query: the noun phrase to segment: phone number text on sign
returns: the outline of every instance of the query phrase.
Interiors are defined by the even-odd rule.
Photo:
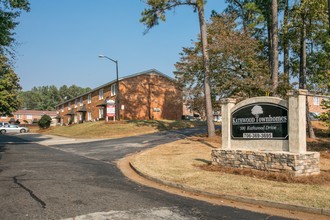
[[[273,134],[271,133],[243,133],[243,138],[248,138],[246,139],[251,138],[261,138],[259,139],[266,138],[273,138]]]

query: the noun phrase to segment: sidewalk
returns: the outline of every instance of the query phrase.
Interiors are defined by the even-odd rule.
[[[70,144],[81,143],[97,141],[105,139],[80,139],[70,138],[52,135],[48,135],[35,133],[23,133],[16,135],[19,137],[30,142],[36,143],[41,145],[48,146],[58,145],[65,144]]]

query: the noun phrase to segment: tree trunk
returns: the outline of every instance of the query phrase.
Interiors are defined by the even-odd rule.
[[[272,89],[273,95],[276,95],[277,93],[278,81],[278,7],[277,0],[272,0],[272,11],[271,24],[272,36],[271,34],[272,40],[271,44],[272,43],[271,51],[272,57],[271,55],[272,63],[271,61],[272,81],[273,85]]]
[[[202,44],[203,62],[204,66],[204,89],[205,97],[206,109],[207,125],[208,133],[208,137],[212,137],[215,136],[215,128],[213,120],[213,113],[211,99],[211,91],[209,83],[210,68],[209,67],[208,45],[207,40],[207,30],[206,23],[204,17],[204,5],[203,1],[199,1],[197,4],[199,19],[201,36]]]
[[[299,82],[299,88],[302,89],[307,89],[307,64],[306,45],[306,22],[305,9],[302,10],[301,19],[301,24],[300,43],[300,63]],[[311,138],[315,138],[315,136],[311,122],[311,120],[309,115],[309,111],[308,98],[306,101],[306,118],[307,122],[308,136]],[[303,0],[301,0],[301,5],[303,2]]]
[[[301,16],[302,20],[301,22],[300,39],[300,62],[299,81],[299,88],[301,89],[305,89],[307,88],[306,84],[307,72],[306,74],[307,69],[306,52],[306,20],[304,12],[302,12]]]
[[[289,1],[287,0],[285,0],[284,19],[284,27],[283,46],[283,52],[284,58],[283,56],[284,68],[284,75],[287,81],[286,82],[289,86],[290,82],[289,69],[289,46],[288,31],[288,27],[289,9]]]
[[[328,17],[329,29],[328,32],[330,37],[330,0],[328,0]]]
[[[271,17],[270,15],[267,21],[267,31],[268,47],[268,62],[270,69],[271,69],[272,65],[272,37],[273,33],[272,32],[271,23],[270,19],[271,21]],[[269,73],[272,74],[272,73],[273,72]],[[271,70],[269,70],[271,71],[273,70]],[[271,76],[272,78],[272,75]]]
[[[310,116],[308,99],[307,97],[306,102],[306,116],[307,122],[308,136],[311,138],[316,138],[312,125]]]

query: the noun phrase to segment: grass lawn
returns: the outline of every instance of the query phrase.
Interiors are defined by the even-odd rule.
[[[40,130],[36,129],[31,131],[38,132],[42,133],[74,138],[119,138],[121,137],[138,135],[156,132],[158,131],[169,130],[205,125],[205,122],[185,121],[180,120],[176,121],[172,120],[164,120],[160,121],[156,120],[129,120],[131,121],[108,122],[103,121],[93,122],[89,122],[67,126],[58,126],[54,127],[44,130]]]

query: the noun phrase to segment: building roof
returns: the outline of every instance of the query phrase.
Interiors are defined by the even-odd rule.
[[[12,114],[15,115],[46,115],[44,114],[51,116],[56,116],[57,114],[57,112],[55,111],[51,111],[35,110],[18,110]]]
[[[119,81],[120,81],[138,76],[143,75],[158,75],[162,76],[167,79],[174,82],[176,80],[159,71],[155,69],[151,69],[149,70],[148,70],[140,72],[123,77],[119,77],[118,80]],[[91,93],[100,89],[108,86],[115,83],[117,81],[116,79],[97,87],[88,92],[75,97],[71,99],[67,100],[64,102],[58,104],[57,106],[59,106],[63,104],[68,102],[73,101],[77,98]]]

